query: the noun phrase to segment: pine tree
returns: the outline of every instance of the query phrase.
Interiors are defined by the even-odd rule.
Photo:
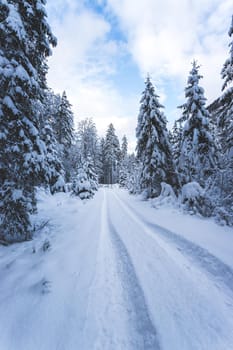
[[[59,154],[56,140],[51,126],[48,120],[47,120],[43,128],[41,137],[45,143],[46,147],[46,164],[48,168],[45,179],[45,185],[49,185],[50,187],[51,193],[54,193],[58,191],[64,191],[65,184],[64,177],[64,172],[61,161],[59,158]]]
[[[170,138],[170,140],[172,147],[172,153],[174,162],[176,167],[178,167],[178,164],[180,156],[182,139],[183,130],[181,121],[180,120],[176,120],[174,123]]]
[[[180,107],[183,111],[183,120],[186,120],[184,127],[183,134],[180,158],[179,159],[179,169],[184,177],[180,180],[184,183],[195,181],[199,183],[200,185],[205,186],[207,179],[214,173],[216,166],[216,147],[210,131],[209,123],[210,115],[205,106],[206,102],[206,98],[204,96],[204,89],[199,86],[199,80],[203,77],[198,73],[199,67],[194,60],[188,79],[188,84],[185,90],[185,97],[187,98],[187,102]]]
[[[230,56],[225,62],[221,73],[223,80],[224,78],[224,83],[222,89],[225,92],[221,99],[221,105],[222,105],[218,120],[218,124],[220,129],[220,135],[222,147],[224,153],[227,159],[227,161],[231,163],[232,169],[233,167],[233,108],[233,85],[232,87],[233,79],[233,15],[232,20],[230,28],[228,33],[231,38],[232,35],[232,40],[229,45],[230,49]],[[232,86],[228,87],[229,83]]]
[[[72,184],[72,194],[79,197],[82,200],[91,198],[93,195],[91,188],[91,185],[84,167],[80,166],[78,169],[78,171],[76,177],[74,177]]]
[[[140,161],[136,158],[134,153],[128,156],[128,165],[127,184],[127,188],[131,194],[136,194],[140,193],[140,178],[142,171],[142,165]]]
[[[99,142],[99,145],[98,150],[99,148],[98,157],[98,161],[99,165],[98,169],[99,169],[98,173],[99,177],[99,183],[104,184],[105,182],[105,139],[103,138],[101,138]]]
[[[217,121],[219,140],[221,152],[220,169],[218,172],[218,178],[214,180],[218,186],[217,192],[218,194],[218,201],[217,216],[219,216],[220,220],[223,220],[230,225],[233,225],[233,216],[232,212],[233,194],[232,190],[233,184],[233,85],[232,87],[233,79],[233,40],[229,43],[230,51],[230,56],[225,62],[221,74],[224,81],[222,89],[224,94],[217,100],[215,110],[215,115],[217,115]],[[233,15],[232,20],[228,35],[233,38]]]
[[[94,163],[94,162],[91,156],[89,155],[86,160],[85,163],[85,169],[89,182],[90,180],[91,189],[93,193],[98,190],[98,177]]]
[[[78,139],[79,148],[83,158],[85,159],[89,156],[91,156],[94,162],[97,160],[97,156],[98,152],[97,146],[98,140],[96,126],[92,119],[93,118],[86,118],[78,123],[78,129],[77,133]]]
[[[82,162],[79,167],[77,173],[76,177],[74,177],[73,182],[73,194],[78,196],[82,199],[88,199],[93,197],[95,193],[98,189],[98,177],[95,171],[94,164],[92,158],[89,156],[87,156],[87,159]]]
[[[126,136],[124,135],[122,139],[121,152],[120,156],[119,173],[119,183],[121,187],[126,187],[127,183],[128,171],[128,153],[127,155],[128,149],[128,142]]]
[[[56,116],[57,116],[61,100],[61,98],[59,94],[55,94],[51,89],[47,88],[45,91],[43,98],[43,102],[42,106],[37,107],[40,111],[40,121],[41,129],[43,128],[44,124],[48,121],[51,126],[53,130],[54,135],[56,138]]]
[[[230,56],[224,63],[222,71],[221,70],[222,79],[224,79],[224,83],[222,89],[223,90],[231,83],[233,82],[233,40],[232,40],[229,45],[230,49]],[[233,34],[233,17],[232,15],[232,20],[230,28],[228,34],[231,37]]]
[[[74,138],[72,144],[67,153],[66,159],[65,160],[66,178],[67,182],[72,182],[73,180],[77,175],[78,168],[81,166],[82,162],[82,155],[81,155],[79,146],[78,137],[76,133],[74,136]]]
[[[127,158],[128,148],[128,141],[126,136],[124,135],[122,139],[121,152],[121,159],[124,160]]]
[[[103,151],[100,150],[101,146],[99,141],[98,139],[96,126],[92,119],[93,118],[86,118],[78,123],[77,140],[77,147],[78,147],[81,158],[82,161],[91,158],[93,163],[95,173],[98,174],[99,180],[103,174],[102,164],[102,160],[101,159],[103,155]]]
[[[71,109],[71,105],[68,100],[66,94],[66,92],[64,91],[60,100],[60,104],[58,108],[58,112],[57,113],[54,127],[56,134],[57,139],[59,144],[63,146],[64,149],[70,147],[73,139],[74,134],[73,123],[73,113]]]
[[[74,138],[73,119],[73,113],[71,109],[71,105],[68,100],[65,91],[64,91],[61,97],[55,99],[55,106],[54,106],[57,110],[56,114],[53,113],[53,127],[55,134],[59,147],[59,156],[61,160],[63,167],[65,171],[65,178],[68,182],[70,178],[70,171],[69,167],[70,165],[68,161],[70,149]],[[59,100],[59,104],[57,105],[58,100]]]
[[[140,177],[140,186],[142,191],[146,190],[147,197],[158,196],[160,193],[161,189],[160,182],[166,182],[177,187],[177,177],[174,168],[171,152],[171,146],[169,142],[168,133],[166,125],[166,119],[161,109],[163,106],[159,103],[158,96],[156,95],[152,84],[148,76],[145,83],[146,86],[140,102],[141,104],[136,132],[137,142],[137,157],[142,165],[142,171]]]
[[[38,185],[49,186],[52,193],[64,189],[64,170],[61,157],[59,151],[59,146],[54,133],[53,126],[54,115],[57,113],[57,105],[58,97],[50,90],[45,90],[43,100],[41,104],[40,100],[34,107],[35,111],[35,115],[38,114],[39,121],[40,127],[39,132],[43,141],[44,141],[46,147],[45,158],[45,163],[47,170],[44,178],[38,180]]]
[[[44,7],[45,0],[30,1],[22,0],[15,1],[5,0],[0,3],[1,20],[0,27],[1,46],[0,51],[0,177],[0,211],[1,219],[0,238],[10,242],[15,241],[21,241],[30,238],[32,232],[29,213],[33,210],[35,198],[35,186],[40,178],[46,176],[47,169],[45,163],[46,147],[39,133],[39,121],[37,116],[34,112],[34,104],[43,97],[43,92],[46,85],[46,79],[47,65],[45,60],[51,53],[50,45],[55,45],[56,41],[46,21],[46,15]]]
[[[119,140],[115,133],[115,129],[112,123],[108,127],[105,140],[105,148],[104,152],[105,164],[105,183],[109,184],[113,184],[118,182],[119,174],[120,148]]]

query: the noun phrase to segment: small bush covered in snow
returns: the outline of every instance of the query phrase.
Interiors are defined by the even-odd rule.
[[[90,181],[88,180],[86,172],[82,169],[80,169],[80,171],[76,178],[74,179],[73,184],[73,189],[72,194],[75,195],[79,196],[82,199],[88,199],[92,197],[94,193],[91,187]]]
[[[164,182],[162,182],[161,185],[161,191],[160,195],[152,200],[152,205],[155,207],[163,205],[175,205],[177,202],[177,198],[173,189],[172,186]]]
[[[72,194],[79,196],[82,199],[87,199],[93,197],[95,193],[98,189],[98,177],[94,170],[94,168],[93,161],[88,157],[86,161],[83,162],[82,166],[79,168],[77,176],[74,178],[72,188]]]
[[[57,180],[53,186],[51,186],[51,193],[60,192],[65,192],[65,188],[66,188],[64,179],[62,175],[59,175]]]
[[[198,213],[206,217],[208,217],[212,215],[213,211],[213,205],[209,197],[201,186],[196,182],[191,182],[184,185],[183,185],[180,197],[180,201],[183,205],[184,209],[190,212],[191,213],[196,214]]]
[[[216,220],[219,224],[224,225],[233,226],[233,205],[232,207],[229,211],[228,208],[220,207],[216,207],[214,211],[214,213]]]

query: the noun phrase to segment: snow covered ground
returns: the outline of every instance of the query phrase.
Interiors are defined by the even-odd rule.
[[[39,193],[39,213],[37,219],[41,223],[48,221],[47,225],[39,229],[33,241],[0,248],[0,350],[112,350],[146,349],[177,350],[233,350],[233,229],[216,225],[213,221],[185,215],[174,209],[165,207],[158,209],[152,208],[150,202],[144,202],[122,190],[115,188],[101,188],[92,200],[84,203],[78,199],[62,193],[50,197],[44,193]]]

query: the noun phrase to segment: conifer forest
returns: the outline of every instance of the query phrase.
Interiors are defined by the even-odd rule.
[[[172,350],[233,350],[233,110],[233,17],[225,34],[228,39],[221,71],[222,89],[215,100],[207,102],[206,93],[202,85],[202,63],[194,57],[187,72],[186,84],[183,88],[183,103],[177,107],[177,118],[169,125],[170,116],[165,113],[168,96],[164,104],[150,72],[144,77],[144,88],[138,98],[135,137],[136,148],[132,151],[126,129],[122,138],[110,117],[104,134],[99,132],[93,116],[75,115],[65,85],[61,94],[51,88],[47,80],[49,58],[59,45],[59,40],[51,29],[46,10],[46,0],[0,0],[0,330],[0,350],[70,350],[74,349],[129,350],[157,349]]]

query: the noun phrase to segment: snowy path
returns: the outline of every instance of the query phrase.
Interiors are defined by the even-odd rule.
[[[161,338],[161,348],[168,349],[231,349],[233,342],[233,315],[232,290],[218,283],[218,277],[211,279],[205,269],[200,269],[199,262],[196,266],[182,251],[161,238],[161,234],[156,229],[152,229],[150,224],[146,224],[146,219],[142,220],[143,210],[140,215],[132,209],[133,201],[123,201],[120,197],[121,192],[109,192],[110,214],[117,226],[120,234],[130,254],[145,294],[148,305]]]
[[[112,350],[150,349],[173,350],[233,350],[233,270],[211,252],[197,244],[157,224],[153,216],[155,209],[150,209],[121,190],[113,189],[101,189],[92,200],[83,205],[75,198],[70,199],[64,194],[42,200],[40,216],[50,218],[50,228],[36,237],[34,241],[9,247],[0,247],[0,350]],[[45,253],[41,248],[45,239],[49,238],[52,248]]]
[[[145,232],[158,241],[159,237],[164,239],[168,243],[173,243],[177,249],[183,253],[187,258],[204,269],[212,275],[216,279],[226,285],[233,292],[233,269],[223,262],[220,259],[209,252],[204,248],[188,240],[172,231],[169,230],[157,224],[153,217],[151,218],[145,217],[145,210],[142,214],[138,207],[132,207],[132,202],[125,202],[121,199],[114,193],[115,198],[117,199],[121,206],[126,212],[129,217],[142,227]]]
[[[90,339],[90,342],[87,347],[89,349],[154,349],[159,349],[156,331],[150,319],[142,290],[138,281],[131,261],[127,251],[123,243],[117,233],[115,228],[111,223],[108,213],[108,200],[104,191],[101,212],[101,223],[99,247],[96,268],[96,275],[94,279],[89,297],[89,301],[87,319],[85,327],[85,338]],[[95,334],[96,336],[93,340],[91,334]]]

